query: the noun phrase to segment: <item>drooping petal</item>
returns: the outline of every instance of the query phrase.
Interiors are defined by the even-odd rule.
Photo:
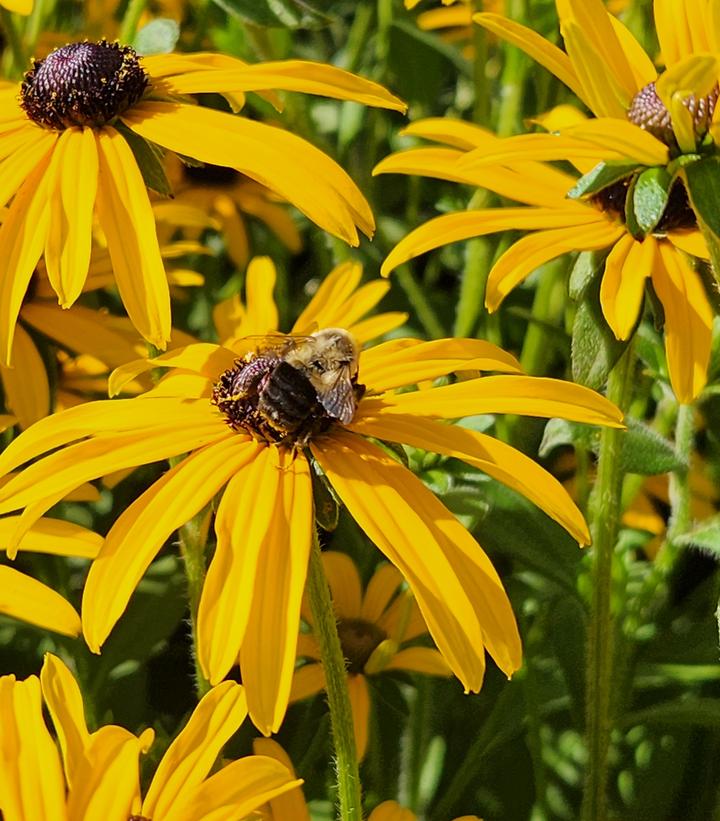
[[[237,437],[232,437],[191,454],[157,481],[123,512],[109,532],[102,550],[90,569],[83,594],[83,630],[88,645],[93,652],[97,652],[125,608],[132,592],[152,560],[167,538],[205,505],[232,475],[244,465],[254,452],[252,443]]]
[[[181,802],[170,808],[167,815],[163,816],[162,821],[212,821],[244,818],[272,799],[301,785],[302,781],[294,779],[285,766],[275,759],[263,756],[248,756],[232,762],[206,780]]]
[[[374,230],[374,220],[367,202],[353,181],[331,158],[294,134],[272,126],[200,107],[162,102],[144,102],[134,106],[123,115],[123,120],[138,134],[171,150],[210,163],[234,168],[261,183],[292,203],[321,227],[353,245],[359,243],[355,224],[370,237]]]
[[[497,309],[509,292],[540,266],[561,255],[576,250],[598,250],[613,245],[625,232],[623,226],[615,224],[606,219],[600,217],[592,223],[554,230],[540,231],[523,237],[513,244],[495,263],[488,277],[485,298],[485,304],[490,312]]]
[[[93,213],[98,181],[98,156],[96,140],[92,128],[66,128],[60,136],[54,150],[52,163],[57,179],[51,201],[50,223],[45,246],[45,261],[49,280],[57,294],[61,307],[66,308],[73,304],[82,291],[88,272],[91,247]]]
[[[50,388],[45,364],[32,339],[21,325],[16,325],[13,349],[13,367],[0,364],[0,370],[7,408],[14,413],[20,425],[24,429],[48,415],[50,411]]]
[[[466,690],[477,691],[481,685],[484,671],[484,645],[509,676],[520,664],[520,643],[512,611],[499,578],[479,545],[432,493],[411,473],[375,446],[350,433],[338,432],[326,440],[316,440],[312,445],[313,453],[350,513],[372,540],[400,570],[408,581],[433,637]]]
[[[16,681],[14,675],[0,677],[0,743],[0,791],[4,821],[67,821],[65,806],[65,788],[59,754],[44,722],[39,679],[34,675],[23,681]]]
[[[168,748],[156,770],[142,807],[142,814],[149,818],[165,818],[176,804],[183,804],[202,783],[212,768],[223,746],[241,725],[247,714],[246,698],[242,687],[232,682],[224,682],[211,690],[203,697],[180,733]]]
[[[352,713],[355,742],[358,760],[362,761],[367,750],[371,703],[368,688],[367,679],[362,675],[348,675],[347,680],[348,694]]]
[[[422,647],[411,647],[400,650],[390,661],[385,669],[390,670],[406,670],[430,675],[443,676],[450,676],[452,672],[446,661],[438,651],[432,648]]]
[[[37,552],[55,555],[78,557],[92,559],[96,556],[103,542],[103,537],[98,534],[72,522],[50,518],[44,518],[36,522],[23,539],[20,548],[23,552]],[[17,526],[20,516],[7,516],[0,518],[0,549],[4,548]]]
[[[362,589],[360,577],[356,565],[348,555],[335,551],[324,551],[322,555],[323,567],[330,588],[334,609],[338,619],[356,618],[360,617]]]
[[[67,636],[78,636],[80,631],[80,619],[74,608],[61,596],[52,589],[38,581],[8,566],[0,565],[0,613]]]
[[[581,544],[590,544],[590,535],[583,516],[561,483],[539,465],[520,451],[488,435],[456,426],[446,425],[412,416],[382,415],[376,419],[365,418],[350,427],[357,432],[383,440],[403,443],[462,460],[476,467],[531,500],[567,530]]]
[[[171,319],[169,290],[158,243],[153,212],[142,176],[130,147],[118,131],[107,127],[96,132],[99,161],[99,180],[97,194],[97,207],[100,223],[105,234],[119,292],[129,317],[142,335],[150,342],[163,351],[171,336]]]
[[[295,658],[301,604],[306,577],[313,522],[313,505],[309,463],[306,459],[279,452],[275,470],[280,470],[282,479],[276,504],[276,517],[272,524],[267,541],[262,545],[255,578],[254,596],[240,655],[242,677],[247,689],[249,711],[254,724],[266,735],[276,732],[282,722],[288,704]]]
[[[407,413],[427,418],[455,418],[486,413],[505,413],[552,418],[556,416],[574,421],[622,428],[622,414],[617,407],[600,394],[583,386],[557,379],[515,375],[498,375],[484,377],[418,391],[367,399],[360,404],[356,421],[365,417],[397,413]]]
[[[39,166],[46,167],[50,160],[50,155],[59,135],[45,129],[33,127],[22,129],[0,137],[0,194],[0,206],[5,205],[27,179]]]
[[[521,373],[520,363],[514,357],[497,346],[483,340],[449,338],[425,342],[415,339],[407,338],[388,341],[361,353],[360,368],[361,379],[373,392],[377,393],[447,375],[459,370],[476,370]]]
[[[90,740],[90,734],[87,728],[81,691],[73,675],[61,659],[51,653],[45,655],[40,677],[43,696],[51,716],[62,752],[65,773],[68,786],[72,787],[78,767]]]
[[[653,237],[649,236],[642,242],[638,242],[628,233],[618,241],[607,257],[600,290],[600,300],[604,316],[617,339],[626,340],[637,321],[643,301],[645,281],[649,277],[655,261],[657,244]]]
[[[669,243],[660,242],[658,262],[652,270],[652,283],[665,311],[665,345],[671,384],[679,403],[690,403],[697,397],[707,381],[707,370],[710,359],[713,314],[700,277],[692,268],[684,256]]]

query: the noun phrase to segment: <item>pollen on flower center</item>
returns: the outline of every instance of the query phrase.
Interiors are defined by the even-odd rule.
[[[374,650],[387,638],[387,634],[376,624],[360,618],[339,619],[337,627],[338,633],[344,656],[348,663],[348,672],[352,674],[362,673]]]
[[[74,126],[99,127],[111,121],[141,98],[149,82],[148,76],[140,64],[136,52],[130,47],[102,40],[96,43],[86,42],[70,44],[57,49],[40,61],[34,61],[33,68],[26,73],[21,88],[21,104],[30,119],[39,125],[49,129],[60,130]]]
[[[234,367],[224,372],[214,386],[211,400],[225,416],[228,425],[234,430],[247,432],[259,441],[303,448],[313,437],[325,432],[336,422],[347,424],[352,420],[357,403],[364,393],[364,386],[357,384],[357,346],[348,333],[342,329],[332,328],[319,331],[307,337],[268,337],[264,346],[236,361]]]
[[[631,102],[627,114],[628,120],[651,133],[670,147],[676,147],[670,112],[657,94],[655,82],[651,82],[636,93]],[[697,98],[694,94],[683,100],[683,104],[693,116],[693,121],[696,134],[701,137],[705,134],[710,124],[718,98],[719,90],[717,84],[708,96]]]

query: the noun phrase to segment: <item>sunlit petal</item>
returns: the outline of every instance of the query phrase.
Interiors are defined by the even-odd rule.
[[[8,566],[0,565],[0,613],[67,636],[77,636],[80,631],[79,617],[74,608],[61,596],[53,590],[40,582]]]

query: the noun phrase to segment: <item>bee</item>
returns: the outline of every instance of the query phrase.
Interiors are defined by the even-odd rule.
[[[364,386],[357,384],[359,347],[349,332],[339,328],[327,328],[302,337],[275,335],[260,337],[255,350],[236,362],[235,367],[222,375],[213,392],[213,401],[224,412],[231,428],[243,428],[261,440],[304,446],[312,436],[327,430],[335,420],[347,425],[354,416],[359,398],[364,394]]]

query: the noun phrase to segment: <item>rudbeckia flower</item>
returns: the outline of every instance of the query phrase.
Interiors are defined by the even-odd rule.
[[[329,65],[293,60],[253,65],[219,54],[173,54],[141,58],[129,47],[102,41],[74,43],[55,50],[27,73],[21,87],[0,90],[0,206],[12,201],[0,232],[0,359],[9,364],[15,325],[25,291],[40,256],[44,254],[49,278],[63,308],[72,305],[82,291],[89,267],[91,230],[95,214],[105,235],[120,295],[133,323],[148,341],[164,349],[170,336],[170,302],[151,208],[142,171],[155,177],[162,171],[155,146],[205,162],[237,169],[295,205],[322,228],[354,245],[359,241],[356,226],[370,236],[375,228],[369,205],[347,174],[329,157],[289,131],[192,103],[185,96],[209,91],[224,94],[238,107],[245,92],[278,89],[309,92],[404,111],[404,104],[379,85]]]
[[[33,578],[10,566],[3,564],[0,568],[0,613],[66,636],[78,636],[81,631],[80,617],[70,603],[51,588]],[[103,542],[102,536],[73,523],[51,518],[42,518],[31,527],[23,540],[22,551],[89,559],[95,559]],[[12,534],[17,526],[19,518],[12,516],[0,519],[0,548],[4,549],[10,543]],[[15,558],[15,551],[11,551],[11,558]]]
[[[347,666],[347,685],[351,704],[358,758],[362,759],[366,753],[371,705],[367,677],[387,671],[399,670],[444,676],[452,674],[448,664],[436,649],[417,645],[403,646],[428,633],[428,628],[409,590],[399,591],[404,579],[397,568],[389,564],[381,565],[371,578],[364,592],[357,568],[349,556],[335,551],[325,551],[322,555],[324,570],[330,587],[340,640]],[[307,661],[295,671],[290,698],[291,702],[315,695],[325,688],[325,680],[318,643],[312,632],[301,632],[298,641],[298,657]],[[305,601],[302,614],[304,620],[312,629],[313,621],[309,606]]]
[[[433,218],[410,233],[389,254],[382,268],[384,275],[405,261],[449,243],[506,230],[533,231],[510,246],[495,263],[488,277],[484,304],[490,311],[496,310],[508,293],[541,265],[561,255],[575,251],[607,252],[600,290],[600,302],[606,321],[618,339],[628,339],[641,316],[646,282],[650,282],[665,311],[665,343],[671,384],[679,402],[691,402],[705,386],[710,355],[713,312],[700,277],[693,266],[692,257],[707,259],[708,251],[691,210],[680,194],[671,198],[653,231],[643,238],[636,237],[626,223],[624,205],[628,187],[621,181],[579,201],[566,195],[579,183],[577,177],[546,164],[511,154],[488,166],[476,167],[466,160],[478,154],[493,155],[514,138],[502,141],[486,130],[472,124],[446,119],[432,119],[413,123],[405,133],[433,140],[442,145],[412,149],[386,157],[373,172],[420,174],[482,187],[525,206],[462,211]],[[592,166],[600,148],[586,143],[585,158]],[[647,139],[656,139],[637,129]]]
[[[300,785],[280,762],[266,756],[249,756],[232,762],[209,775],[223,746],[237,730],[247,714],[243,687],[227,681],[205,695],[159,762],[143,799],[140,788],[139,758],[152,744],[154,733],[149,728],[138,737],[117,725],[106,725],[91,733],[86,725],[81,692],[71,673],[60,659],[48,653],[40,675],[17,681],[13,675],[0,677],[0,807],[5,821],[182,821],[208,821],[219,818],[245,818],[271,799]],[[50,734],[43,716],[43,701],[48,708],[56,732],[57,743]]]
[[[38,422],[12,442],[0,457],[0,475],[33,459],[38,459],[0,490],[0,514],[26,507],[22,524],[28,525],[69,489],[93,477],[185,454],[184,458],[140,496],[118,517],[89,573],[83,600],[83,631],[91,650],[98,652],[152,559],[173,532],[224,490],[215,517],[216,549],[204,583],[198,614],[198,659],[210,683],[219,683],[239,660],[252,720],[265,735],[277,730],[286,711],[295,663],[299,618],[313,528],[312,470],[321,471],[357,523],[407,580],[435,642],[466,690],[478,691],[483,680],[485,648],[508,676],[520,665],[520,642],[512,610],[497,573],[477,542],[417,477],[371,439],[406,444],[464,460],[529,497],[585,544],[590,539],[583,517],[556,480],[525,455],[485,434],[445,424],[444,420],[488,412],[553,417],[620,427],[622,416],[613,404],[589,389],[557,380],[523,376],[514,357],[485,341],[396,339],[361,351],[363,317],[378,290],[370,283],[359,290],[321,289],[292,329],[319,334],[290,339],[233,338],[222,345],[196,344],[120,369],[113,387],[149,368],[171,368],[154,389],[134,399],[89,403]],[[403,394],[395,391],[460,371],[480,370],[499,373]],[[338,304],[347,313],[347,330],[336,327]]]

